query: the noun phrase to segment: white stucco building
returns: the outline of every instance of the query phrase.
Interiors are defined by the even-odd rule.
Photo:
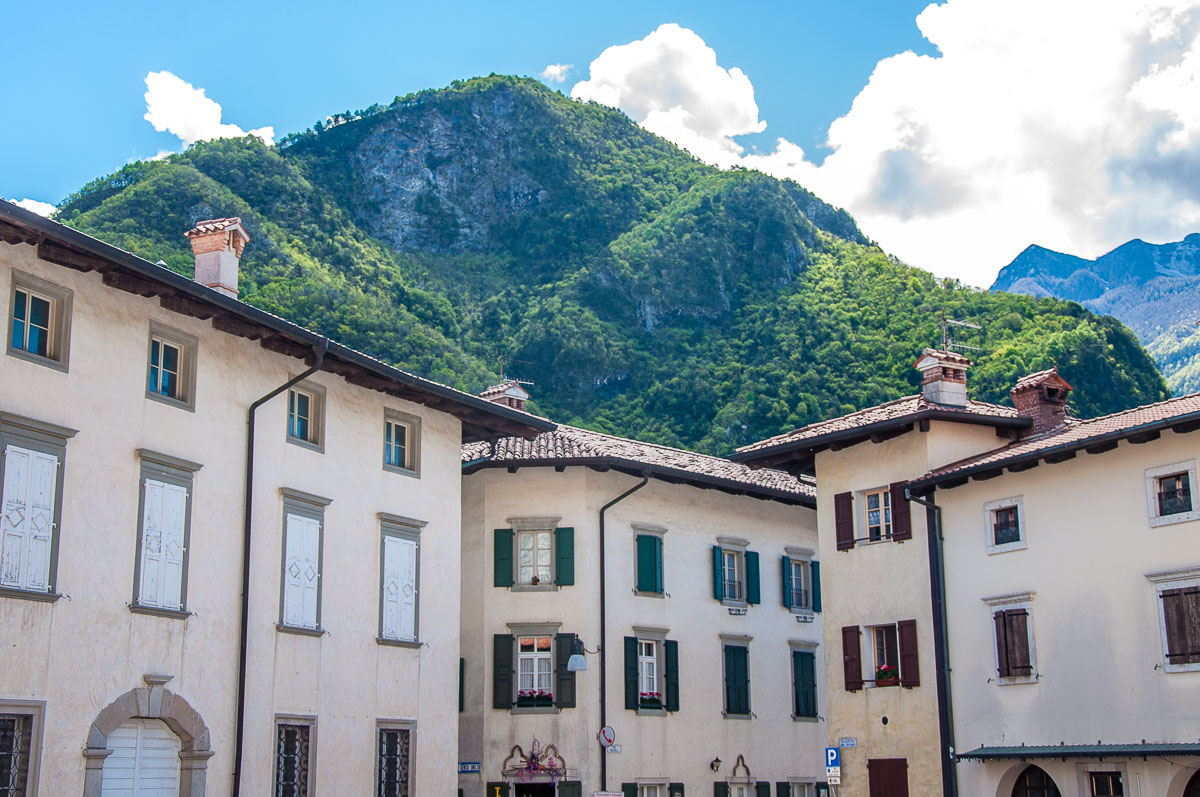
[[[449,794],[456,784],[443,752],[457,749],[461,443],[554,428],[542,420],[412,376],[236,300],[237,264],[249,234],[237,218],[203,222],[190,232],[201,284],[0,201],[0,289],[6,310],[5,354],[0,357],[0,642],[0,793],[35,797],[137,795],[310,795],[337,790],[355,794]]]
[[[673,797],[715,794],[724,797],[808,797],[824,793],[825,706],[821,583],[812,485],[777,471],[754,471],[721,459],[562,426],[532,439],[464,446],[462,653],[465,672],[459,757],[479,770],[459,775],[464,797],[577,797],[605,789],[625,792],[628,797]],[[523,398],[518,386],[485,394],[503,402]],[[605,724],[615,731],[615,746],[603,749],[598,735]],[[584,671],[568,670],[573,649],[587,663]]]

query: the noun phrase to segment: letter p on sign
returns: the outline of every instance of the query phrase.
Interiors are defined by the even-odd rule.
[[[826,748],[825,752],[826,758],[826,767],[840,767],[840,750],[837,748]]]

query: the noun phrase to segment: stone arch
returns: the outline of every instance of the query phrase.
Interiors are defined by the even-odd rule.
[[[1028,765],[1024,762],[1016,762],[1009,765],[1000,778],[997,784],[996,797],[1011,797],[1015,784]]]
[[[157,719],[163,721],[181,740],[180,765],[180,797],[204,797],[205,793],[208,760],[214,755],[209,731],[202,717],[183,697],[164,688],[171,677],[148,675],[144,677],[146,686],[130,690],[117,698],[100,712],[91,725],[83,754],[86,759],[83,796],[88,797],[100,797],[102,784],[102,769],[105,758],[113,752],[108,749],[108,736],[125,722],[134,718]]]
[[[1166,792],[1167,797],[1188,797],[1192,793],[1187,791],[1189,786],[1200,789],[1200,770],[1188,767],[1176,772],[1169,785]]]

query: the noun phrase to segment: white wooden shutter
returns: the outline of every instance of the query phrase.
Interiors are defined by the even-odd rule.
[[[284,604],[284,624],[298,627],[316,628],[320,572],[320,524],[318,520],[288,513],[286,520],[286,538]]]
[[[403,640],[416,640],[417,562],[417,543],[413,540],[388,535],[384,537],[383,556],[383,636],[388,639]]]
[[[44,592],[49,592],[50,563],[54,536],[54,515],[59,459],[54,455],[10,445],[5,448],[5,473],[2,498],[3,514],[0,518],[0,586]]]
[[[116,729],[108,737],[108,748],[114,752],[105,758],[102,767],[101,797],[178,797],[180,773],[180,740],[161,720],[131,719]]]
[[[144,482],[144,499],[139,599],[141,605],[170,609],[182,609],[182,582],[187,499],[187,490],[181,486],[146,478]]]

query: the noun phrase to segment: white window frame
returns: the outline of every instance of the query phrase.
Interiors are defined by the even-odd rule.
[[[286,421],[285,429],[287,442],[321,453],[324,452],[325,433],[326,391],[324,387],[313,382],[305,380],[287,390],[285,407]],[[308,432],[308,437],[301,437],[293,434],[294,397],[301,394],[309,398]]]
[[[1028,547],[1026,518],[1023,505],[1023,496],[1018,495],[1011,497],[990,501],[984,504],[983,512],[985,543],[985,548],[988,555],[1025,549]],[[995,544],[994,529],[996,511],[1009,508],[1015,508],[1017,512],[1017,520],[1019,528],[1019,538],[1015,542],[1000,544]]]
[[[381,531],[380,554],[379,624],[377,641],[381,644],[408,647],[417,647],[421,645],[420,636],[421,552],[420,531],[428,522],[386,513],[378,513]],[[413,613],[412,624],[414,635],[410,638],[387,634],[385,628],[386,596],[386,565],[387,547],[389,538],[410,542],[416,545],[415,558]]]
[[[178,331],[152,321],[149,327],[146,361],[145,396],[149,399],[190,411],[195,409],[198,339],[194,336]],[[179,352],[176,396],[169,396],[150,388],[150,378],[155,367],[162,368],[162,343],[176,348]],[[154,342],[160,343],[159,366],[152,365]]]
[[[552,586],[556,584],[556,561],[555,528],[539,528],[514,530],[514,561],[515,573],[514,586],[529,587]],[[529,578],[524,578],[522,572],[523,568],[520,558],[522,536],[531,539],[533,543],[531,550],[535,560],[531,566],[532,570]],[[543,536],[548,542],[549,562],[547,566],[549,576],[543,580],[538,573],[539,565],[536,560],[539,549],[538,543]],[[537,582],[532,581],[534,577],[538,578]]]
[[[14,357],[63,371],[68,371],[71,319],[72,291],[29,274],[13,269],[10,290],[10,311],[6,333],[7,353]],[[14,345],[12,325],[16,310],[16,294],[18,290],[50,302],[50,322],[47,337],[47,354],[43,356]],[[28,320],[29,306],[27,301],[26,316]]]
[[[999,686],[1037,683],[1040,677],[1038,670],[1034,614],[1032,606],[1036,591],[1028,591],[1008,594],[984,597],[980,600],[988,606],[988,625],[993,647],[993,679]],[[1027,628],[1030,674],[1004,677],[999,676],[999,652],[996,637],[994,616],[996,612],[1023,609],[1027,612]]]
[[[145,613],[176,617],[189,615],[187,608],[187,594],[190,557],[190,538],[194,483],[194,475],[202,468],[200,464],[145,449],[138,449],[137,453],[140,459],[138,523],[135,553],[133,595],[129,610],[138,613]],[[177,605],[167,599],[171,596],[163,595],[164,600],[157,603],[143,599],[142,591],[145,575],[145,530],[147,490],[150,482],[162,485],[167,488],[174,487],[185,491],[183,539],[182,543],[180,584]]]
[[[638,642],[638,714],[656,716],[666,714],[666,696],[665,692],[666,674],[665,645],[669,629],[665,627],[634,625],[632,631]],[[643,686],[643,677],[641,647],[643,643],[652,643],[654,647],[654,656],[655,688],[647,691],[658,692],[660,696],[661,708],[641,707],[641,695],[644,691]]]
[[[384,416],[383,457],[383,470],[415,478],[420,478],[421,421],[418,416],[391,409],[385,409]],[[393,439],[390,433],[393,426],[405,429],[406,440],[404,461],[399,463],[389,462],[389,441]]]
[[[667,793],[670,782],[666,779],[639,779],[636,781],[638,789],[638,797],[668,797]]]
[[[721,549],[722,553],[721,571],[722,585],[722,605],[737,607],[748,607],[746,567],[746,551],[749,546],[749,541],[741,538],[725,537],[718,537],[717,544]],[[728,582],[729,567],[731,560],[734,567],[737,587],[739,592],[738,598],[729,597],[727,586],[732,582]]]
[[[30,718],[30,735],[26,774],[26,786],[25,797],[37,797],[41,758],[46,702],[38,700],[16,700],[0,699],[0,714],[26,716]]]
[[[1197,476],[1196,461],[1192,459],[1167,465],[1146,469],[1145,473],[1148,519],[1151,528],[1198,520],[1200,520],[1200,505],[1197,501]],[[1193,511],[1166,515],[1159,515],[1157,498],[1159,478],[1185,472],[1188,476],[1192,502]]]
[[[1169,650],[1164,608],[1162,598],[1162,593],[1170,590],[1200,586],[1200,565],[1168,571],[1149,573],[1144,576],[1154,584],[1161,644],[1163,668],[1166,673],[1191,672],[1200,671],[1200,662],[1195,662],[1180,664],[1171,664],[1168,656]]]
[[[638,649],[637,663],[638,671],[638,684],[639,700],[645,694],[656,695],[662,700],[662,692],[660,687],[659,656],[659,645],[657,640],[638,637],[637,641]]]
[[[888,542],[892,540],[894,532],[894,518],[892,508],[890,504],[891,493],[889,485],[860,491],[858,498],[861,509],[859,535],[859,541],[865,544]],[[880,494],[882,503],[880,510],[881,514],[880,536],[877,540],[870,537],[869,510],[868,504],[870,496]]]
[[[280,593],[278,630],[287,632],[319,636],[323,635],[322,613],[324,573],[323,558],[323,543],[325,531],[324,510],[332,500],[288,488],[279,488],[283,499],[281,553]],[[318,546],[317,589],[314,625],[288,623],[287,582],[288,556],[288,520],[291,515],[316,521],[318,525]]]
[[[784,554],[788,559],[791,570],[792,600],[791,613],[797,615],[814,616],[813,600],[812,567],[816,553],[810,549],[802,548],[786,547]],[[796,604],[794,599],[796,592],[796,573],[798,568],[802,573],[802,588],[807,598],[806,604],[802,606]]]
[[[516,663],[516,686],[518,700],[522,692],[533,691],[543,691],[549,693],[553,702],[555,696],[555,633],[548,632],[518,633],[515,641]],[[522,664],[525,660],[531,662],[531,686],[527,688],[522,685]],[[545,661],[548,665],[548,669],[545,674],[548,681],[548,687],[542,689],[538,684],[540,673],[537,666],[539,661]],[[521,652],[521,639],[534,639],[534,651],[529,653]],[[537,650],[537,639],[546,638],[549,642],[549,649],[544,652]]]
[[[787,779],[789,787],[789,797],[814,797],[814,790],[817,782],[815,778],[808,778],[792,777]]]

